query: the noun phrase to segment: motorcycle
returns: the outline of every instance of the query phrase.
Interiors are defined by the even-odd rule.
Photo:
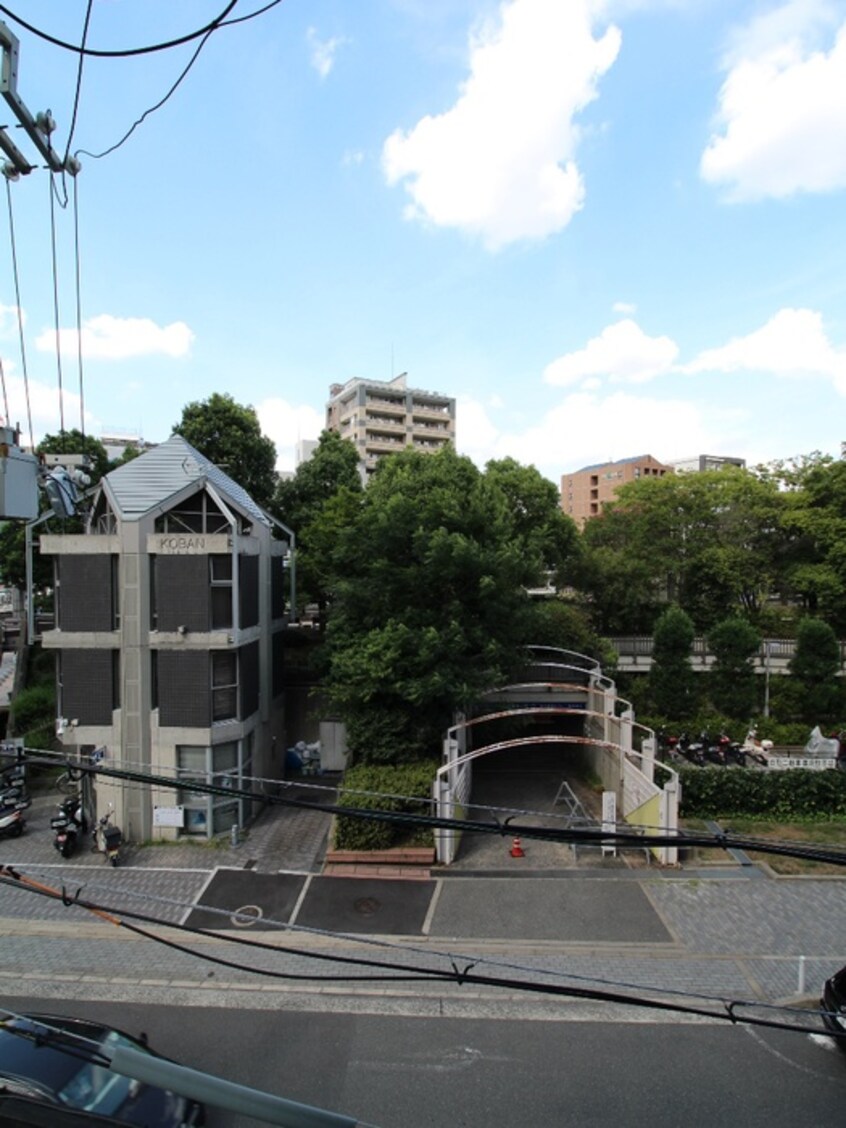
[[[774,746],[772,740],[765,739],[763,740],[759,739],[756,728],[752,727],[748,731],[743,745],[741,746],[745,754],[759,765],[764,767],[768,766],[768,757]]]
[[[679,747],[682,754],[686,759],[697,766],[704,767],[706,763],[705,751],[705,747],[701,738],[697,741],[690,741],[685,733],[679,740]]]
[[[720,738],[720,742],[724,749],[725,761],[727,765],[733,763],[741,767],[745,767],[747,762],[747,752],[739,741],[732,741],[728,735],[724,734]]]
[[[0,784],[0,808],[12,806],[18,803],[23,804],[24,808],[31,806],[31,800],[27,791],[23,769],[7,769]]]
[[[28,804],[20,801],[0,808],[0,835],[7,835],[11,837],[20,837],[25,829],[26,823],[22,813]]]
[[[84,832],[85,826],[85,821],[79,796],[71,796],[59,805],[59,814],[53,817],[50,824],[54,832],[54,847],[64,859],[70,857],[76,848],[80,834]]]
[[[105,855],[105,860],[115,868],[118,864],[120,849],[122,842],[122,832],[115,826],[109,824],[114,812],[111,808],[107,813],[99,818],[92,833],[93,841],[93,850],[101,852]]]

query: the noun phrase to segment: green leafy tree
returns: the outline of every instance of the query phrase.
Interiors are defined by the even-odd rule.
[[[669,720],[676,721],[688,718],[694,712],[696,697],[695,674],[689,661],[694,637],[694,625],[689,615],[677,606],[670,606],[657,620],[653,636],[653,662],[649,677],[649,687],[656,712]]]
[[[267,507],[272,500],[276,481],[276,448],[272,440],[262,434],[255,408],[238,404],[229,393],[213,393],[207,400],[191,402],[184,407],[181,420],[172,429],[247,491],[258,504]]]
[[[711,702],[718,712],[732,719],[748,721],[756,711],[757,694],[756,677],[752,659],[761,645],[761,634],[746,620],[737,615],[724,620],[709,632],[708,645],[715,658],[714,665],[708,675],[708,685]]]
[[[788,557],[788,576],[792,592],[812,615],[818,615],[840,631],[846,630],[846,463],[821,459],[806,465],[796,487],[787,494],[786,525],[792,535]]]
[[[346,721],[351,749],[359,759],[400,762],[439,753],[441,740],[457,709],[468,705],[484,690],[501,682],[518,666],[522,644],[531,640],[529,586],[533,586],[544,564],[544,552],[520,531],[507,493],[493,475],[484,474],[449,447],[432,456],[408,450],[381,461],[363,495],[356,520],[339,530],[333,550],[334,596],[327,632],[328,673],[324,685]]]
[[[797,633],[795,653],[789,664],[791,674],[801,687],[801,719],[811,724],[828,724],[838,721],[844,707],[844,692],[838,676],[840,668],[840,647],[833,629],[822,620],[808,617],[802,620]]]
[[[485,470],[486,479],[503,494],[514,536],[522,541],[527,558],[536,561],[542,573],[548,573],[556,583],[561,584],[572,579],[580,553],[581,544],[575,523],[561,509],[558,489],[533,466],[525,466],[510,458],[488,461]],[[541,573],[537,578],[539,582],[546,577]]]
[[[331,597],[332,581],[332,550],[340,531],[356,518],[363,487],[358,470],[358,457],[355,445],[334,432],[326,430],[322,434],[312,457],[298,467],[296,474],[291,479],[280,479],[276,486],[270,511],[296,533],[297,541],[297,569],[298,603],[302,606],[310,602],[318,603],[321,624],[325,623],[325,612]]]
[[[585,526],[586,565],[584,573],[584,589],[600,611],[607,609],[609,589],[622,594],[629,621],[635,630],[660,600],[676,603],[690,615],[698,628],[706,630],[735,612],[752,618],[758,614],[773,591],[779,590],[784,568],[785,531],[781,521],[786,502],[774,481],[765,481],[742,469],[731,467],[714,472],[647,478],[623,486],[615,500]]]

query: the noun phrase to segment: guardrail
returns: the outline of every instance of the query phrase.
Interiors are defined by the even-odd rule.
[[[618,669],[628,671],[646,670],[651,666],[653,647],[653,638],[649,636],[620,636],[606,639],[619,655]],[[780,672],[785,670],[795,653],[796,643],[794,639],[766,639],[761,642],[755,660],[756,669],[760,672],[767,671]],[[714,661],[714,655],[709,651],[707,641],[704,637],[696,637],[691,648],[692,665],[697,669],[707,669]],[[846,671],[846,641],[839,642],[841,672]]]

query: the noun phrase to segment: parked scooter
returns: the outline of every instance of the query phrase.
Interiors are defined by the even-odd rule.
[[[765,739],[763,740],[759,739],[757,731],[755,727],[751,727],[748,732],[742,747],[747,756],[761,766],[768,767],[768,757],[774,746],[772,740]]]
[[[105,855],[105,860],[115,867],[117,866],[122,842],[122,833],[118,827],[109,824],[114,811],[111,809],[97,821],[92,834],[93,842],[93,850],[101,852]]]
[[[697,766],[705,766],[706,762],[705,751],[705,747],[701,737],[696,741],[690,741],[686,734],[683,734],[679,741],[679,747],[682,754],[689,761]]]
[[[0,808],[0,835],[7,835],[11,837],[18,837],[22,835],[26,825],[23,815],[23,810],[28,806],[27,802],[19,801]]]
[[[21,802],[25,808],[31,806],[31,799],[26,788],[25,773],[23,767],[18,767],[11,769],[6,769],[0,782],[0,807],[11,806]]]
[[[85,828],[85,821],[82,809],[81,799],[78,795],[69,797],[58,806],[59,814],[51,819],[51,827],[54,831],[54,847],[64,859],[70,857],[76,849],[79,839]]]
[[[732,741],[728,735],[724,734],[720,738],[720,742],[724,748],[725,760],[727,765],[734,764],[741,767],[745,767],[747,763],[747,752],[739,741]]]

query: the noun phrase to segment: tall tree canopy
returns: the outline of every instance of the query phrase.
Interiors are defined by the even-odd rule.
[[[791,536],[788,557],[788,579],[792,591],[812,614],[820,615],[839,631],[846,631],[846,462],[820,459],[804,467],[799,486],[788,494],[785,522]]]
[[[355,519],[362,490],[358,467],[358,456],[355,445],[335,432],[326,430],[321,435],[317,447],[310,458],[299,466],[293,478],[278,480],[271,505],[273,514],[295,532],[297,540],[297,564],[298,600],[301,604],[316,602],[321,609],[321,621],[331,593],[332,581],[332,552],[340,530]]]
[[[470,460],[446,448],[431,456],[408,450],[382,461],[363,494],[356,519],[339,531],[333,552],[334,598],[327,633],[328,673],[325,685],[347,722],[351,749],[361,759],[404,760],[436,752],[456,709],[469,704],[483,690],[502,681],[519,662],[521,646],[532,639],[527,588],[536,585],[549,559],[543,541],[522,523],[512,489],[504,488],[499,470],[482,474]],[[505,476],[513,487],[514,467]],[[551,527],[555,524],[552,513],[544,513]]]
[[[244,488],[258,504],[267,507],[271,502],[276,482],[276,448],[272,440],[262,434],[258,418],[253,406],[241,406],[227,393],[214,393],[206,400],[189,403],[184,407],[181,419],[172,430],[183,437],[202,454]]]
[[[675,602],[690,615],[698,629],[707,629],[734,613],[755,617],[771,593],[781,587],[786,562],[783,555],[785,532],[781,522],[787,502],[774,481],[765,481],[750,472],[732,466],[718,471],[649,478],[625,485],[600,516],[589,521],[584,530],[586,550],[584,585],[601,612],[614,614],[608,591],[618,590],[632,622],[628,629],[640,629],[649,609],[665,599]],[[613,629],[626,629],[617,621]]]

